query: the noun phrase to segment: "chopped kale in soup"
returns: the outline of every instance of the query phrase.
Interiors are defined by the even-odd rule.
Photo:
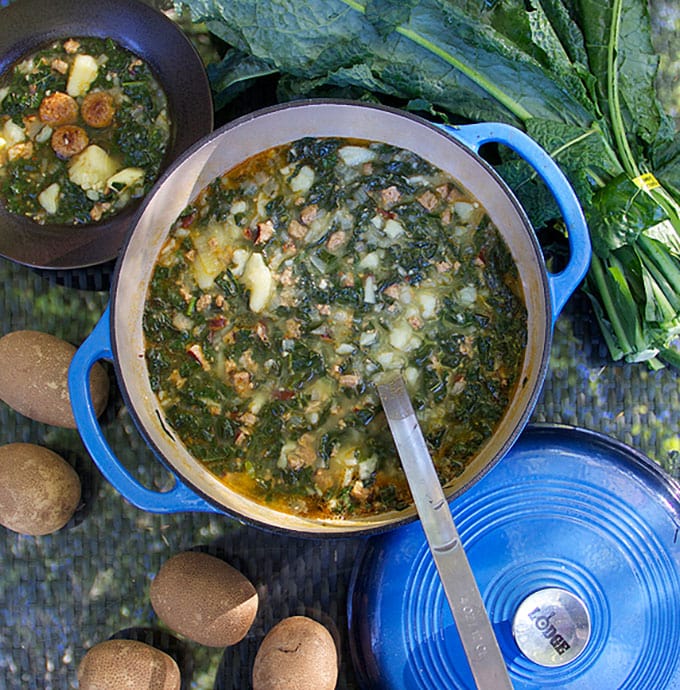
[[[117,213],[131,201],[144,195],[158,175],[169,137],[169,123],[166,97],[148,64],[110,39],[88,38],[70,38],[50,45],[23,59],[0,78],[0,198],[9,212],[27,217],[41,224],[85,224],[105,219]]]
[[[526,313],[517,269],[509,250],[483,208],[448,174],[409,151],[382,143],[326,138],[310,138],[265,151],[213,181],[175,222],[156,262],[145,305],[144,326],[149,377],[165,417],[191,454],[227,485],[277,509],[312,517],[359,517],[405,507],[412,501],[373,382],[383,371],[402,370],[442,483],[451,482],[494,432],[516,387],[526,343]]]

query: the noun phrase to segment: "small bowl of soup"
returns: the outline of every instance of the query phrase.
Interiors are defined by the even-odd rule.
[[[91,6],[69,0],[57,4],[35,0],[21,0],[0,11],[0,254],[19,263],[42,268],[74,268],[103,263],[116,257],[135,211],[167,165],[194,142],[212,130],[213,121],[212,98],[201,59],[177,24],[160,12],[136,0],[117,0]]]

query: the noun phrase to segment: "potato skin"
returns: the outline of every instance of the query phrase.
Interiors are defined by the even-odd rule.
[[[27,443],[12,443],[0,447],[0,524],[18,533],[33,536],[45,535],[61,529],[72,517],[79,504],[81,495],[81,484],[78,474],[61,456],[44,447]]]
[[[163,564],[152,583],[150,590],[151,604],[158,617],[172,630],[200,644],[212,647],[222,647],[236,644],[246,636],[256,616],[258,605],[258,596],[254,587],[244,575],[227,563],[206,553],[187,551],[174,556]]]
[[[135,640],[115,639],[97,644],[89,650],[80,662],[77,673],[80,690],[181,690],[181,674],[176,662],[167,654],[147,644]]]
[[[310,618],[303,616],[294,616],[282,620],[269,631],[261,643],[254,661],[252,675],[252,690],[332,690],[336,687],[338,672],[337,650],[331,635],[324,626]]]
[[[34,420],[55,426],[74,429],[76,425],[71,406],[67,380],[68,368],[77,349],[72,345],[52,335],[36,331],[24,330],[11,332],[0,338],[0,399],[21,414]],[[109,393],[109,379],[105,370],[98,362],[92,369],[90,380],[90,390],[96,414],[100,415],[106,407]]]

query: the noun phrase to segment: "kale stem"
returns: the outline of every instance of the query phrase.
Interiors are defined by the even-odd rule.
[[[633,179],[640,177],[641,171],[633,154],[626,135],[626,130],[621,110],[617,48],[620,40],[620,33],[623,8],[623,0],[613,0],[612,11],[612,17],[608,49],[608,70],[607,86],[608,104],[614,139],[618,149],[622,165],[627,174]],[[662,185],[656,188],[646,191],[666,213],[676,229],[680,231],[680,208],[675,200]]]
[[[626,335],[625,330],[614,304],[609,288],[603,265],[603,261],[597,255],[593,254],[591,262],[591,273],[594,279],[600,295],[605,312],[611,324],[613,330],[619,342],[619,345],[624,354],[630,353],[632,349],[631,345]]]
[[[608,104],[614,138],[618,147],[624,168],[631,178],[639,177],[640,172],[628,142],[621,110],[619,87],[618,60],[617,49],[620,37],[621,20],[623,9],[622,0],[613,0],[612,13],[608,51],[608,73],[607,86]]]
[[[596,173],[592,167],[586,167],[586,173],[593,181],[598,188],[603,188],[606,184],[603,178]]]
[[[680,232],[680,208],[675,200],[663,186],[661,186],[648,191],[648,193],[654,200],[665,212],[676,231]]]
[[[680,371],[680,352],[673,347],[669,346],[660,349],[659,353],[659,357],[663,360],[668,364],[674,367]]]
[[[566,142],[562,145],[553,150],[550,154],[552,158],[557,158],[559,155],[573,146],[581,142],[594,134],[599,130],[593,127],[586,131],[582,134]]]
[[[646,316],[649,321],[657,320],[662,322],[673,319],[677,312],[677,298],[670,289],[664,276],[651,258],[638,246],[637,252],[641,265],[642,271],[646,271],[646,280],[652,293],[656,314],[660,315],[656,320],[654,316]],[[675,305],[670,301],[675,296]]]
[[[443,60],[461,72],[509,110],[515,117],[524,122],[532,117],[532,113],[510,97],[490,81],[481,73],[434,43],[429,39],[415,31],[403,26],[396,26],[395,31]],[[355,0],[342,0],[346,5],[359,12],[365,14],[365,6]]]
[[[669,285],[673,287],[677,290],[680,290],[680,270],[668,253],[660,248],[659,243],[641,233],[637,239],[639,247],[660,272]],[[673,303],[675,309],[680,308],[680,295],[677,291],[668,297]]]

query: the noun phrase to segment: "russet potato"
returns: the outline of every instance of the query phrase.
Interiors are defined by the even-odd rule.
[[[81,496],[81,484],[78,474],[62,457],[45,447],[28,443],[11,443],[0,447],[0,524],[18,533],[35,536],[48,534],[59,530],[71,519],[79,504]]]
[[[174,556],[163,564],[153,581],[150,590],[150,599],[154,610],[160,619],[172,630],[200,644],[212,647],[233,646],[246,636],[255,618],[258,607],[258,594],[251,582],[241,573],[223,560],[203,552],[187,551]]]
[[[68,369],[76,349],[73,345],[51,334],[29,330],[9,332],[0,339],[0,399],[21,414],[34,420],[58,427],[77,428],[72,411],[67,379]],[[109,393],[109,380],[105,368],[97,362],[92,369],[90,380],[90,390],[96,414],[100,415],[106,407]]]
[[[122,639],[114,639],[97,644],[86,653],[78,667],[78,680],[80,690],[181,690],[181,674],[176,662],[167,654],[156,648],[138,641]]]
[[[328,630],[321,624],[307,616],[292,616],[281,621],[270,630],[261,643],[254,662],[252,676],[252,690],[332,690],[336,687],[338,672],[337,650],[333,638]]]

